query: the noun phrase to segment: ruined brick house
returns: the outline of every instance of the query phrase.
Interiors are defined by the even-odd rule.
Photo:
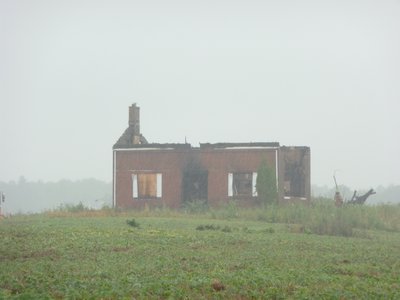
[[[194,148],[189,143],[173,144],[148,143],[140,131],[140,108],[134,104],[129,109],[129,126],[113,147],[113,206],[121,208],[141,208],[146,204],[150,206],[164,206],[172,208],[177,208],[187,201],[206,200],[210,206],[217,206],[235,199],[240,205],[250,206],[258,203],[256,184],[257,171],[262,161],[266,161],[269,166],[276,174],[279,202],[310,201],[310,148],[301,146],[290,147],[282,146],[275,142],[247,143],[206,143]]]

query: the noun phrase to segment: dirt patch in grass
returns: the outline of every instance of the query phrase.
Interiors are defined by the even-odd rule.
[[[0,261],[10,260],[25,259],[33,259],[46,258],[52,260],[59,258],[59,255],[57,251],[53,249],[46,249],[48,250],[37,251],[26,253],[13,253],[9,255],[1,255],[0,257]]]

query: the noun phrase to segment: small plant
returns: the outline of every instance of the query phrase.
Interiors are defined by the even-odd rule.
[[[200,225],[196,227],[196,230],[201,230],[199,231],[208,230],[219,230],[220,228],[220,226],[211,224],[212,225],[206,224],[208,225]]]
[[[126,222],[129,226],[137,228],[140,228],[140,224],[133,218],[131,220],[127,220]]]
[[[218,292],[224,290],[225,290],[226,287],[225,286],[220,280],[216,279],[214,279],[211,284],[211,286],[214,290]]]
[[[220,230],[223,232],[232,232],[232,231],[231,227],[227,226],[225,226]]]
[[[264,232],[269,233],[275,233],[275,230],[274,229],[270,227],[270,228],[265,229]]]
[[[200,225],[196,227],[196,230],[203,231],[205,230],[205,226],[204,225]]]

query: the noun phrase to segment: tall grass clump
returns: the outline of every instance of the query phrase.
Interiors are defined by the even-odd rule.
[[[77,203],[79,204],[68,204],[70,203],[65,204],[61,204],[56,210],[56,211],[73,213],[80,212],[89,211],[90,209],[90,208],[86,206],[81,202]]]
[[[240,217],[242,209],[240,209],[236,200],[230,200],[230,201],[216,209],[212,209],[210,210],[211,218],[216,219],[235,219]]]
[[[114,216],[123,213],[117,209],[105,205],[100,209],[96,209],[90,208],[86,206],[81,202],[77,204],[68,204],[70,203],[64,204],[66,203],[60,205],[56,208],[52,210],[46,211],[44,213],[49,216],[54,217],[67,217],[71,216],[86,217],[103,217]]]
[[[347,214],[344,209],[338,208],[340,209],[334,209],[330,212],[326,211],[320,211],[314,210],[315,214],[312,215],[310,219],[304,222],[305,228],[310,232],[315,234],[324,235],[352,236],[354,233],[353,229],[355,228],[352,218]]]
[[[182,211],[185,213],[192,214],[202,214],[206,213],[209,209],[208,203],[207,200],[195,200],[193,201],[185,201],[182,207]]]
[[[300,204],[274,205],[267,206],[263,212],[258,215],[258,220],[274,223],[298,224],[306,232],[323,235],[353,236],[360,230],[377,230],[400,231],[400,205],[361,206],[359,205],[345,205],[341,207],[335,207],[332,201],[322,200],[315,200],[309,205]]]
[[[309,219],[312,212],[309,207],[303,204],[287,204],[283,205],[277,204],[273,204],[265,207],[265,208],[258,216],[258,220],[264,221],[272,223],[279,223],[294,224],[301,223],[305,220]]]
[[[389,204],[384,204],[376,206],[371,207],[371,209],[374,209],[377,218],[382,221],[384,228],[388,230],[395,231],[400,231],[400,203],[395,205]]]

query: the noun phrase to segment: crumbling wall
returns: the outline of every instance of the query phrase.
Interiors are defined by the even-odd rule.
[[[284,176],[283,177],[283,198],[289,198],[293,197],[298,198],[303,198],[310,199],[310,147],[282,147],[281,150],[282,159]]]

